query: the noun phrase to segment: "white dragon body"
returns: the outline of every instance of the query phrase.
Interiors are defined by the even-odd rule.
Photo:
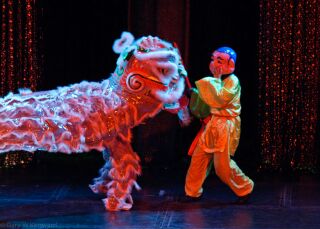
[[[115,72],[107,79],[101,82],[83,82],[49,91],[33,92],[26,90],[21,90],[19,94],[9,94],[4,98],[0,100],[0,153],[22,150],[32,152],[39,150],[51,152],[72,153],[80,153],[95,150],[103,152],[106,163],[100,171],[100,176],[94,179],[94,183],[89,187],[96,193],[105,193],[106,197],[103,201],[107,210],[115,211],[120,210],[129,210],[133,203],[131,195],[132,187],[140,188],[136,182],[136,178],[141,172],[140,161],[138,156],[131,147],[131,128],[138,125],[147,118],[152,117],[162,110],[165,104],[179,104],[179,98],[183,95],[186,72],[181,62],[181,58],[177,49],[169,43],[156,37],[143,37],[135,41],[131,34],[124,32],[122,38],[116,41],[113,49],[120,54]]]

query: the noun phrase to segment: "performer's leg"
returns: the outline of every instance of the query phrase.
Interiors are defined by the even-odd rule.
[[[207,153],[202,150],[199,146],[196,146],[196,148],[192,156],[191,162],[187,173],[185,185],[185,192],[187,196],[194,197],[198,197],[202,195],[203,190],[202,186],[204,181],[208,174],[209,174],[212,162],[213,157],[212,153]]]
[[[141,174],[140,160],[137,154],[133,150],[129,142],[126,142],[121,139],[115,139],[113,143],[109,148],[110,150],[110,157],[104,151],[104,156],[107,161],[105,166],[100,170],[100,177],[94,179],[94,184],[89,187],[96,193],[105,193],[107,196],[107,198],[103,199],[106,209],[112,211],[125,210],[129,210],[132,206],[133,203],[131,195],[132,187],[140,188],[136,182],[137,175]],[[113,154],[113,152],[117,152],[117,154]]]
[[[99,170],[99,174],[100,176],[96,178],[94,178],[94,184],[89,185],[89,186],[94,193],[99,194],[106,194],[108,190],[107,185],[107,184],[113,179],[109,178],[109,172],[112,167],[112,161],[111,163],[110,153],[107,148],[101,153],[103,154],[103,158],[106,162],[104,166]]]
[[[215,171],[217,175],[224,183],[228,185],[237,196],[241,197],[250,194],[252,191],[254,186],[254,182],[248,177],[244,174],[234,161],[232,160],[227,152],[216,152],[218,153],[214,153],[214,165]]]

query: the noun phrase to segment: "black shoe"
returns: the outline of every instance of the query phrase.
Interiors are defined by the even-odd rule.
[[[199,197],[193,197],[185,195],[186,196],[179,197],[178,202],[185,203],[189,203],[196,202],[200,200],[201,200],[201,196]]]
[[[238,197],[235,203],[239,205],[241,205],[248,204],[250,196],[251,196],[251,193],[248,194],[244,196]]]

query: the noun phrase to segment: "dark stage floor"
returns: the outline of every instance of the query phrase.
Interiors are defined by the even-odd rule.
[[[220,182],[214,175],[210,175],[205,184],[205,194],[200,202],[188,203],[182,203],[178,201],[183,192],[183,177],[184,169],[155,171],[144,170],[144,176],[139,178],[139,183],[144,188],[141,192],[134,191],[133,195],[135,203],[133,209],[127,212],[106,212],[101,201],[102,196],[93,194],[86,185],[91,181],[88,176],[81,174],[77,177],[74,173],[69,176],[68,171],[64,173],[58,168],[59,172],[33,169],[1,171],[0,202],[0,228],[66,228],[70,229],[87,228],[114,228],[118,229],[149,228],[193,228],[201,229],[215,228],[219,229],[228,228],[287,229],[285,228],[304,229],[320,228],[320,182],[318,177],[312,176],[301,176],[289,179],[285,179],[278,175],[268,176],[257,175],[255,189],[247,205],[235,205],[236,198],[227,187]]]

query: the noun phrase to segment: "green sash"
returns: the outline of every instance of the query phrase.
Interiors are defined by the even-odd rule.
[[[197,89],[193,89],[191,93],[191,96],[189,106],[191,113],[198,118],[201,119],[205,118],[210,115],[210,108],[200,97]]]

